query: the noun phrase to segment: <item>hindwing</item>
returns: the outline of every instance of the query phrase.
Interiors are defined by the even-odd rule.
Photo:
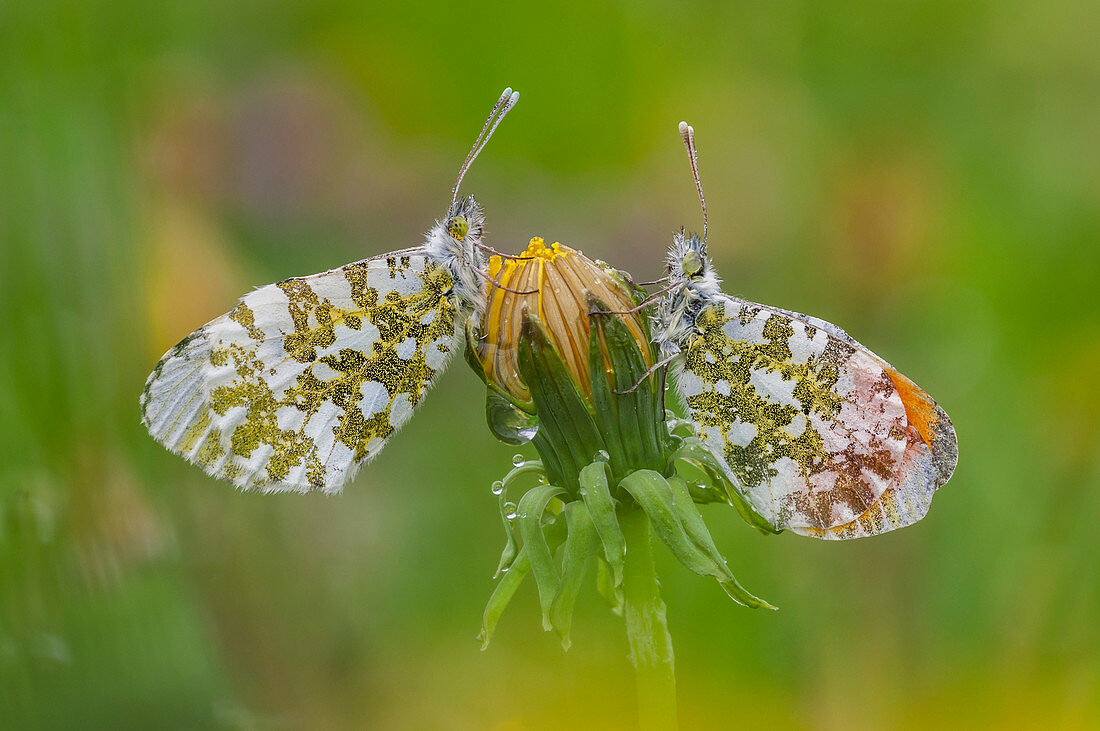
[[[704,440],[759,512],[776,527],[819,538],[838,539],[873,535],[914,523],[926,514],[933,494],[952,475],[957,459],[957,443],[951,420],[929,395],[838,327],[816,318],[723,295],[713,298],[695,317],[695,331],[684,339],[677,369],[677,390],[685,402],[699,438]]]

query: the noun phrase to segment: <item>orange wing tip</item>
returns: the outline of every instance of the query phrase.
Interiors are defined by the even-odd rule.
[[[925,443],[929,445],[936,439],[938,423],[943,412],[938,409],[936,402],[913,382],[893,368],[888,366],[885,369],[902,401],[908,423],[916,429]]]
[[[934,481],[937,488],[947,482],[955,469],[958,454],[957,437],[951,419],[932,397],[909,379],[890,366],[884,367],[902,401],[909,425],[918,433],[920,438],[930,449],[929,461],[933,469]]]

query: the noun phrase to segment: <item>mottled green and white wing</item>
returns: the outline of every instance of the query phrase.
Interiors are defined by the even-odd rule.
[[[957,442],[951,420],[929,395],[839,328],[823,320],[722,295],[706,306],[696,318],[696,331],[683,343],[676,388],[685,402],[698,435],[724,463],[729,474],[760,513],[776,527],[819,538],[842,539],[873,535],[914,523],[926,514],[935,491],[950,478],[957,460]]]
[[[462,330],[451,293],[452,276],[416,250],[401,253],[366,260],[312,276],[290,279],[260,288],[244,296],[232,311],[197,330],[165,354],[148,379],[141,401],[144,422],[154,437],[172,451],[245,489],[338,492],[364,462],[369,461],[407,419],[462,342]]]

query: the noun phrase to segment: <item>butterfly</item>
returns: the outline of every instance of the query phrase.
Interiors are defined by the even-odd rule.
[[[925,516],[935,491],[949,480],[957,463],[957,438],[950,418],[934,399],[890,364],[835,325],[813,316],[748,301],[725,293],[707,250],[707,219],[693,128],[682,121],[679,130],[688,154],[703,214],[703,236],[676,234],[667,256],[668,286],[653,295],[656,306],[654,339],[663,357],[653,368],[670,365],[676,389],[695,433],[718,460],[741,494],[774,528],[822,539],[846,539],[874,535],[912,524]]]
[[[485,252],[498,253],[482,243],[485,217],[474,197],[457,197],[462,178],[520,96],[509,88],[500,96],[458,173],[447,214],[430,228],[422,244],[359,261],[315,275],[292,278],[258,288],[242,297],[231,311],[194,331],[164,355],[148,378],[140,400],[143,422],[153,437],[171,451],[242,488],[270,492],[319,490],[338,493],[362,465],[372,459],[411,415],[464,340],[466,319],[479,316],[484,304]]]

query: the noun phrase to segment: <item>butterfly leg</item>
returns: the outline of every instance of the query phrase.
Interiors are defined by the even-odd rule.
[[[662,296],[670,291],[676,285],[674,284],[646,297],[641,303],[634,307],[623,311],[613,311],[593,310],[589,312],[589,315],[624,315],[633,314],[647,307]]]
[[[511,293],[521,295],[535,294],[539,291],[537,288],[533,290],[523,291],[512,289],[501,284],[501,283],[486,272],[478,268],[474,267],[474,271],[488,281],[492,286]]]
[[[532,259],[537,257],[529,256],[524,256],[512,255],[501,252],[487,245],[486,245],[479,242],[475,244],[478,248],[491,254],[491,255],[500,256],[502,259],[515,260],[519,261]]]
[[[625,395],[633,392],[640,387],[645,380],[656,371],[672,362],[680,353],[676,353],[659,361],[649,368],[638,380],[635,384],[628,389],[623,391],[613,390],[612,393],[619,395]]]

